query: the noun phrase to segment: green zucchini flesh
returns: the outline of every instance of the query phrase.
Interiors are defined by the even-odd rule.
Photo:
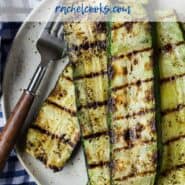
[[[162,22],[157,23],[158,45],[160,49],[159,63],[160,75],[161,108],[162,114],[161,122],[162,130],[163,151],[162,160],[161,172],[159,180],[158,185],[184,185],[185,181],[185,97],[185,84],[184,86],[185,78],[185,44],[183,36],[183,33],[177,20],[176,14],[172,11],[167,11],[165,12],[158,12],[157,16],[161,18]]]
[[[69,49],[69,53],[70,59],[73,64],[75,85],[76,87],[77,104],[78,108],[78,116],[81,129],[82,139],[83,144],[84,148],[84,152],[86,157],[87,168],[89,179],[89,184],[94,185],[110,185],[110,143],[109,130],[107,121],[107,117],[108,83],[107,66],[106,43],[106,25],[103,23],[95,23],[88,22],[84,23],[66,23],[64,27],[66,37],[65,38],[68,44]]]
[[[69,159],[72,153],[80,138],[80,130],[76,113],[77,113],[75,98],[75,89],[73,81],[72,71],[72,67],[69,65],[61,75],[55,87],[41,107],[36,119],[33,124],[29,127],[28,132],[26,138],[26,151],[34,157],[38,159],[44,163],[48,167],[54,170],[54,171],[58,171],[63,168],[66,163]]]
[[[155,115],[154,81],[153,58],[152,39],[150,29],[150,24],[147,22],[129,22],[117,23],[113,22],[111,26],[112,28],[111,32],[110,53],[112,59],[111,64],[112,72],[110,77],[111,81],[111,92],[112,106],[111,110],[112,118],[111,125],[112,139],[111,137],[112,145],[111,157],[112,163],[112,184],[117,185],[153,185],[155,180],[156,172],[157,146],[156,132]]]

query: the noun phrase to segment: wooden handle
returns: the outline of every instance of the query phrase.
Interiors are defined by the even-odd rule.
[[[2,171],[6,162],[7,159],[16,142],[19,132],[20,134],[21,129],[29,111],[31,106],[34,99],[34,97],[32,94],[25,90],[22,95],[11,114],[5,126],[2,131],[1,135],[0,136],[0,170]]]

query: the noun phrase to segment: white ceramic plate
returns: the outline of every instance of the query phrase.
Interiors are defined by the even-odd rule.
[[[28,21],[35,20],[35,18],[42,19],[49,16],[56,4],[57,0],[46,0],[35,10],[32,13],[27,20],[23,25],[17,35],[13,44],[8,60],[5,72],[4,79],[3,89],[4,93],[3,98],[3,110],[6,117],[7,117],[20,96],[22,92],[22,89],[26,88],[38,64],[39,64],[40,58],[35,45],[38,38],[45,24],[43,23],[34,23]],[[67,165],[61,172],[55,173],[50,170],[45,168],[43,164],[26,154],[23,149],[24,145],[23,143],[24,139],[24,128],[19,141],[16,147],[17,151],[18,157],[22,164],[31,176],[33,176],[38,184],[47,185],[85,185],[87,182],[87,177],[85,167],[85,162],[82,150],[81,148],[79,149],[71,160]],[[26,128],[33,120],[41,104],[50,91],[54,86],[59,74],[62,72],[64,59],[55,63],[51,64],[47,72],[46,78],[42,84],[37,97],[25,123]],[[161,2],[160,0],[155,2]]]
[[[3,110],[6,117],[7,117],[18,99],[22,93],[22,89],[26,88],[29,82],[31,77],[40,61],[40,58],[35,44],[46,23],[34,23],[28,21],[34,19],[34,17],[42,19],[42,17],[48,17],[48,18],[56,3],[56,0],[46,0],[35,10],[32,13],[27,20],[22,26],[16,37],[9,55],[6,68],[4,77],[3,90]],[[87,183],[87,179],[85,167],[85,163],[83,153],[81,148],[76,151],[76,153],[71,160],[64,169],[60,172],[55,173],[50,170],[45,168],[43,164],[30,156],[23,151],[24,145],[23,143],[24,139],[24,131],[20,136],[20,140],[16,146],[18,157],[22,164],[31,176],[33,176],[35,180],[38,184],[47,185],[84,185]],[[66,60],[61,60],[51,64],[47,72],[46,77],[42,84],[37,97],[25,123],[25,127],[32,122],[43,100],[54,86],[59,75],[62,71],[64,66],[63,63]]]

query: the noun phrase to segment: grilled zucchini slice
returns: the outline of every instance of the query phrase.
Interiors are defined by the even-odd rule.
[[[34,157],[38,159],[44,163],[48,167],[56,171],[57,171],[63,168],[66,162],[70,157],[73,151],[79,140],[80,136],[80,130],[76,113],[77,112],[75,100],[75,90],[72,75],[72,67],[69,65],[61,75],[54,89],[44,103],[41,108],[36,119],[29,129],[27,134],[26,141],[26,151]]]
[[[65,38],[68,44],[69,48],[69,55],[74,67],[74,78],[76,89],[79,122],[81,128],[82,140],[84,148],[84,152],[86,157],[87,168],[89,179],[89,184],[94,185],[110,185],[110,169],[109,165],[110,161],[110,143],[109,130],[107,120],[107,115],[108,85],[107,65],[106,44],[106,23],[97,23],[87,22],[85,23],[66,23],[64,27],[65,32],[66,36]]]
[[[146,21],[142,22],[133,22],[119,23],[113,22],[112,24],[110,48],[112,75],[110,75],[111,85],[111,97],[112,101],[111,110],[112,117],[111,126],[111,133],[112,149],[111,153],[113,166],[112,171],[112,184],[117,185],[153,185],[155,180],[156,172],[157,144],[155,117],[154,79],[153,58],[152,39],[150,29],[150,24]],[[143,15],[145,19],[146,12]]]
[[[185,103],[184,99],[185,91],[184,83],[185,77],[185,44],[182,31],[177,21],[176,14],[172,11],[165,12],[158,12],[157,15],[162,18],[162,22],[158,23],[157,24],[158,44],[160,48],[160,56],[159,60],[160,76],[161,85],[160,86],[161,96],[162,124],[161,122],[162,128],[163,151],[161,172],[159,180],[158,185],[183,185],[185,181],[185,141],[185,119],[184,115],[185,107]]]

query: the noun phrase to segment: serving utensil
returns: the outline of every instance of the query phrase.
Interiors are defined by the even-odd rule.
[[[63,29],[62,22],[58,21],[61,19],[57,15],[53,15],[50,20],[47,24],[37,42],[37,48],[41,56],[41,61],[36,70],[28,86],[24,91],[18,102],[11,113],[4,128],[3,129],[0,135],[0,170],[2,170],[8,157],[16,142],[18,136],[33,102],[36,95],[37,90],[43,78],[47,68],[50,61],[55,61],[62,58],[64,56],[65,52],[66,45],[63,38]]]

